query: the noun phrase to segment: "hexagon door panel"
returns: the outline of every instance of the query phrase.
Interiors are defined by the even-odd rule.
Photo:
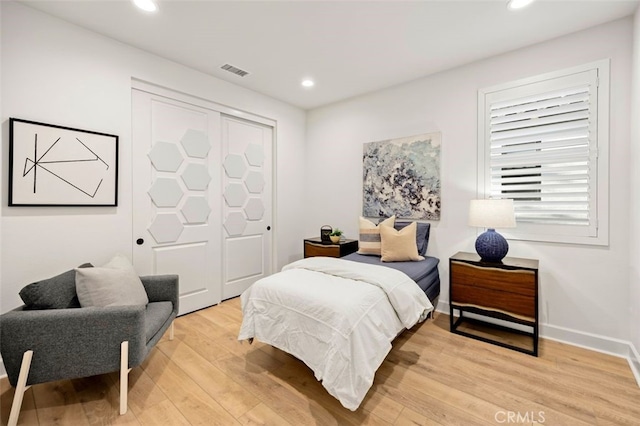
[[[243,184],[239,182],[240,183],[231,183],[227,184],[223,194],[227,206],[232,207],[242,207],[247,199],[247,193]]]
[[[222,199],[222,191],[219,173],[222,161],[220,153],[220,113],[191,103],[185,103],[134,89],[132,93],[133,195],[134,232],[133,259],[137,272],[144,275],[167,274],[178,274],[180,278],[180,315],[218,303],[220,299],[222,261],[221,257],[222,220],[219,214],[211,214],[212,210],[219,207]]]
[[[246,186],[250,193],[254,193],[258,194],[262,192],[265,184],[266,183],[262,174],[262,173],[254,171],[250,171],[244,181]]]
[[[205,132],[192,129],[187,129],[180,142],[189,157],[198,158],[206,158],[211,146],[208,140],[208,138]]]
[[[242,236],[247,225],[247,221],[245,217],[242,213],[236,212],[230,212],[227,216],[224,222],[224,228],[226,232],[229,237],[237,237]]]
[[[148,229],[151,234],[157,243],[173,243],[178,240],[184,228],[183,224],[177,215],[173,213],[159,213],[152,222]]]
[[[211,177],[206,166],[202,164],[194,164],[192,163],[187,166],[182,174],[182,179],[186,186],[190,190],[197,190],[202,191],[206,190],[209,184]]]
[[[181,211],[185,219],[187,224],[206,224],[209,214],[211,210],[207,201],[204,197],[197,197],[189,197],[184,204]]]
[[[159,171],[165,171],[174,172],[178,170],[183,161],[182,155],[177,145],[173,143],[165,142],[157,142],[152,148],[148,155],[155,169]]]
[[[256,144],[249,144],[245,150],[245,156],[248,162],[252,166],[262,166],[264,159],[264,155],[263,146]]]
[[[230,178],[237,178],[242,179],[247,169],[247,165],[245,159],[240,155],[230,154],[227,155],[223,164],[226,174]]]
[[[272,129],[259,124],[229,117],[222,117],[222,139],[224,204],[222,209],[224,218],[223,233],[224,272],[222,298],[226,299],[240,294],[259,278],[271,273],[271,250],[272,190],[271,185],[272,167]]]
[[[257,221],[262,219],[264,215],[264,206],[262,200],[257,198],[250,198],[244,207],[244,211],[247,218],[249,220]]]
[[[182,189],[175,179],[167,178],[156,178],[148,192],[155,206],[160,207],[176,207],[184,194]]]

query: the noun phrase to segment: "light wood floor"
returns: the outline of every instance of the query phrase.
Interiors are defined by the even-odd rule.
[[[235,340],[241,319],[238,298],[210,308],[178,318],[173,342],[163,338],[142,366],[130,371],[129,410],[125,416],[118,416],[118,373],[88,378],[37,385],[27,390],[19,420],[20,424],[49,425],[129,424],[134,425],[223,425],[242,424],[303,425],[416,424],[466,425],[513,424],[581,425],[640,425],[640,391],[625,360],[545,340],[541,341],[539,359],[450,333],[448,329],[448,316],[441,314],[398,337],[391,352],[376,374],[375,382],[360,408],[355,413],[345,409],[324,390],[304,364],[291,356],[257,341],[252,345]],[[2,425],[7,423],[13,391],[6,379],[0,381]]]

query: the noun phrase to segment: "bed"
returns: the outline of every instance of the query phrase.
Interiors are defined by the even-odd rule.
[[[413,262],[381,262],[380,257],[355,253],[342,258],[314,257],[300,260],[287,265],[279,272],[256,282],[241,295],[243,319],[238,339],[251,341],[255,338],[282,350],[302,360],[311,370],[327,391],[349,410],[357,410],[373,382],[375,373],[391,349],[391,343],[399,333],[426,319],[434,308],[431,302],[439,295],[440,283],[437,266],[439,262],[434,256]]]
[[[425,293],[430,300],[434,304],[440,292],[440,279],[438,270],[439,258],[424,255],[425,259],[421,261],[399,262],[381,262],[380,257],[363,255],[356,252],[343,257],[342,259],[369,264],[384,266],[396,269],[408,275]]]

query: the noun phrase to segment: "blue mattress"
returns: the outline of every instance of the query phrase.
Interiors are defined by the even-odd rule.
[[[391,262],[382,262],[378,256],[364,255],[353,253],[341,258],[362,263],[378,265],[393,268],[399,270],[407,275],[414,280],[432,302],[439,295],[440,289],[440,281],[438,269],[439,259],[427,255],[423,261]]]

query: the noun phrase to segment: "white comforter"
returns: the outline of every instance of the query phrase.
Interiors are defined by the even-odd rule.
[[[337,398],[347,409],[356,410],[373,383],[375,372],[391,349],[391,342],[403,328],[408,328],[425,319],[434,308],[423,291],[405,274],[394,269],[333,258],[312,257],[286,265],[281,272],[260,280],[241,295],[243,320],[238,339],[242,340],[254,338],[290,353],[307,364],[330,394]]]

